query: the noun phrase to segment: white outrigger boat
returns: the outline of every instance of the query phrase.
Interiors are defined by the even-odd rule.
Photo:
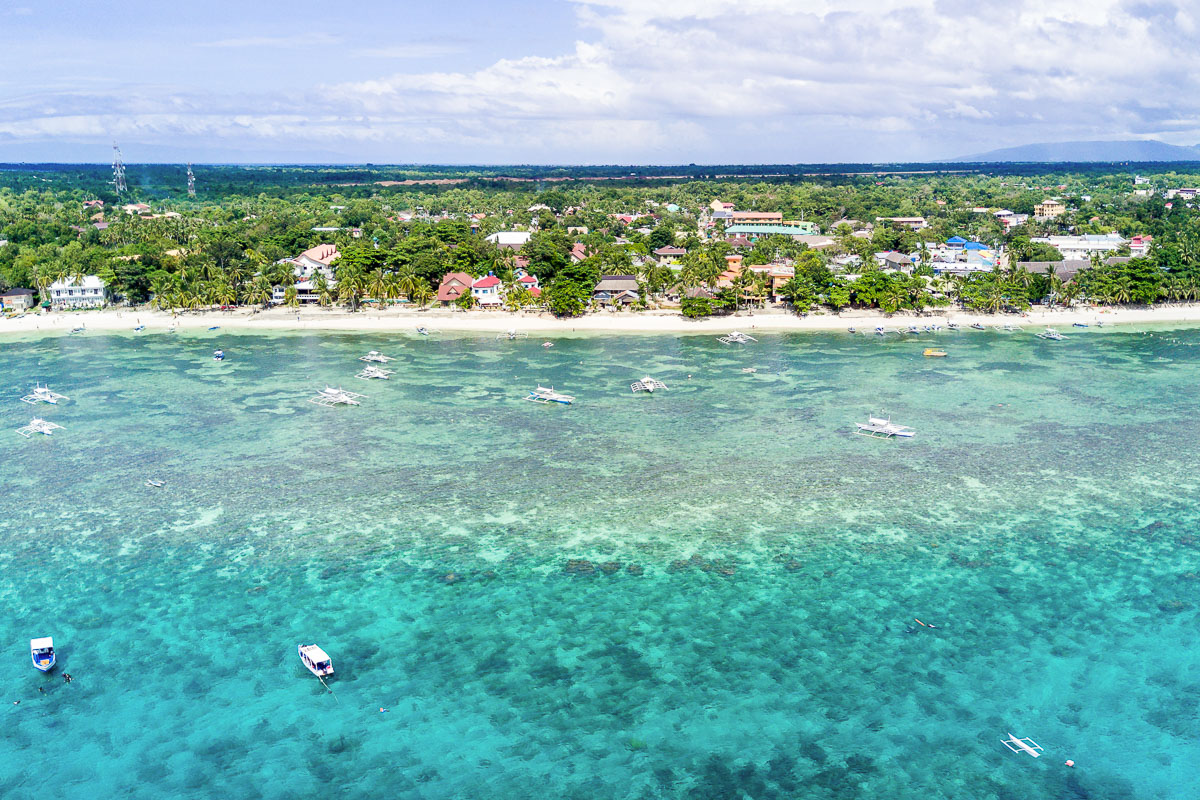
[[[56,663],[56,659],[52,636],[30,639],[31,659],[34,667],[44,673],[53,669]]]
[[[954,322],[947,322],[946,328],[950,330],[955,331],[960,330],[960,326]]]
[[[1008,739],[1002,741],[1003,744],[1014,753],[1026,753],[1035,758],[1040,757],[1044,749],[1030,738],[1019,738],[1009,732]]]
[[[18,433],[27,438],[31,437],[35,433],[40,433],[47,436],[52,435],[53,430],[62,429],[63,426],[38,418],[34,418],[27,426],[17,429]]]
[[[1058,331],[1048,327],[1042,332],[1035,334],[1038,338],[1057,341],[1066,339],[1067,337],[1058,332]]]
[[[365,355],[359,358],[360,361],[378,363],[386,363],[394,359],[377,351],[372,350]]]
[[[373,365],[367,365],[361,371],[357,373],[355,377],[361,379],[389,379],[395,371],[380,368]]]
[[[70,332],[71,334],[75,334],[82,333],[86,332],[86,327],[83,325],[79,325],[79,326],[72,328]]]
[[[717,340],[725,344],[734,344],[732,343],[742,344],[757,340],[753,337],[735,330],[723,337],[718,337]]]
[[[340,388],[327,387],[311,398],[309,402],[326,407],[331,407],[337,405],[360,405],[360,399],[367,395],[347,391]]]
[[[565,405],[573,404],[575,397],[556,392],[552,387],[548,388],[538,385],[535,390],[531,390],[528,396],[524,398],[527,401],[544,404],[555,403]]]
[[[879,438],[892,438],[896,437],[907,438],[914,436],[915,430],[911,428],[892,423],[890,418],[883,418],[869,417],[868,423],[857,423],[856,434]]]
[[[319,678],[333,674],[334,670],[331,659],[328,654],[316,644],[302,645],[298,646],[298,653],[306,668],[313,674]]]
[[[883,326],[877,326],[874,331],[875,335],[884,336],[886,332]]]
[[[28,395],[21,398],[22,401],[31,404],[35,404],[39,402],[44,402],[50,404],[56,404],[60,400],[65,400],[69,399],[67,396],[53,392],[46,386],[39,384],[35,384],[35,389]]]
[[[652,393],[658,389],[667,389],[666,384],[648,376],[631,384],[631,390],[634,392],[644,391],[648,393]]]
[[[153,479],[147,479],[145,483],[146,487],[157,488],[163,488],[165,485],[165,481]]]
[[[528,334],[524,332],[520,332],[510,328],[508,331],[498,334],[496,338],[499,340],[513,340],[521,338],[527,338]]]

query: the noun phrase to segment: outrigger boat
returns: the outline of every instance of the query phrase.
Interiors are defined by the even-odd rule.
[[[386,363],[394,359],[379,352],[373,350],[368,352],[365,356],[360,357],[359,360],[365,362]]]
[[[145,485],[152,488],[162,488],[165,486],[165,482],[161,480],[147,479]]]
[[[35,384],[35,389],[28,395],[21,398],[22,401],[31,404],[35,404],[39,402],[44,402],[50,404],[56,404],[60,400],[70,399],[64,395],[53,392],[46,386]]]
[[[139,325],[132,329],[136,332],[139,332],[143,330],[145,330],[146,326],[144,325]]]
[[[529,335],[524,332],[519,332],[514,329],[509,329],[508,331],[498,334],[496,338],[499,339],[514,340],[520,338],[525,338]]]
[[[44,673],[53,669],[56,663],[56,659],[52,636],[30,639],[31,657],[34,668]]]
[[[977,330],[985,330],[985,326],[980,323],[976,322],[971,324],[970,327]]]
[[[313,674],[319,678],[333,674],[334,670],[331,659],[328,654],[316,644],[302,645],[298,646],[298,653],[306,668]]]
[[[948,322],[946,326],[949,330],[957,331],[961,328],[957,323],[953,322]]]
[[[355,377],[361,379],[389,379],[395,371],[383,369],[372,365],[366,365]]]
[[[1037,759],[1042,753],[1044,749],[1030,738],[1019,738],[1008,732],[1008,739],[1002,741],[1003,744],[1014,753],[1026,753]]]
[[[718,341],[727,344],[731,344],[735,343],[742,344],[757,340],[753,337],[738,331],[732,331],[732,332],[722,337],[718,337]]]
[[[223,361],[225,357],[223,350],[218,349],[213,352],[213,359],[217,361]]]
[[[575,397],[556,392],[552,387],[548,388],[538,385],[535,390],[531,390],[528,396],[524,399],[531,402],[544,404],[555,403],[565,405],[573,404]]]
[[[207,329],[211,331],[216,330],[217,330],[221,327],[219,326],[212,326]]]
[[[417,334],[424,336],[429,336],[429,330],[424,327],[419,327],[415,329]]]
[[[551,348],[554,346],[552,342],[547,341],[542,344],[543,349],[544,348]]]
[[[911,428],[892,423],[889,418],[883,418],[869,417],[868,423],[857,423],[857,434],[878,438],[892,438],[896,437],[907,438],[914,436],[915,430]]]
[[[874,331],[875,335],[884,336],[886,332],[883,326],[877,326]]]
[[[331,407],[337,405],[360,405],[360,399],[367,395],[346,391],[340,388],[333,388],[327,386],[314,397],[310,398],[309,402],[326,407]]]
[[[1080,328],[1087,328],[1089,327],[1087,323],[1075,322],[1074,324],[1073,322],[1073,327]]]
[[[81,325],[71,329],[70,334],[76,334],[86,332],[85,326]]]
[[[30,424],[16,430],[19,434],[27,438],[31,437],[35,433],[40,433],[48,436],[52,434],[53,430],[62,429],[63,426],[38,418],[34,418]]]
[[[852,334],[856,333],[856,328],[852,326],[848,328],[848,332]]]
[[[1057,341],[1068,338],[1052,328],[1047,327],[1043,332],[1035,334],[1038,338]]]
[[[917,334],[920,332],[916,325],[910,325],[907,329],[907,333],[912,334]]]
[[[652,393],[658,389],[667,389],[666,384],[647,376],[631,384],[631,390],[634,392],[644,391],[648,393]]]

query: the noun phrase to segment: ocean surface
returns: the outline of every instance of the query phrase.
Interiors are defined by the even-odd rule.
[[[1194,798],[1200,769],[1200,453],[1200,329],[1089,329],[1056,343],[1021,333],[961,331],[902,338],[839,334],[765,334],[746,346],[723,346],[712,336],[636,335],[499,341],[490,336],[209,331],[0,339],[0,703],[0,798],[79,798],[967,798]],[[881,410],[918,433],[907,442],[854,436],[854,424]],[[320,643],[337,668],[326,688],[299,663],[297,643]],[[53,635],[60,666],[46,677],[30,666],[28,639]],[[359,407],[322,408],[307,401],[326,384],[368,394]],[[391,381],[355,380],[368,349],[395,356]],[[577,397],[572,407],[535,405],[521,399],[540,382]],[[19,402],[38,380],[71,398],[52,408]],[[65,426],[51,437],[23,438],[12,432],[37,414]],[[1000,744],[1010,731],[1045,748],[1037,760]],[[629,384],[650,374],[670,389],[636,396]],[[945,347],[948,359],[922,358],[925,346]]]

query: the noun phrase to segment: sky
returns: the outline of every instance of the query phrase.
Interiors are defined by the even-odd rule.
[[[1156,138],[1174,144],[1200,143],[1200,3],[1196,0],[576,0],[458,0],[452,3],[278,0],[125,0],[115,4],[77,0],[0,0],[0,161],[106,162],[117,140],[127,163],[161,162],[535,164],[697,164],[913,161],[944,159],[1033,142]]]

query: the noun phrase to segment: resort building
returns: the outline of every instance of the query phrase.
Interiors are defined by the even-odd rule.
[[[1129,242],[1130,251],[1130,255],[1134,257],[1144,257],[1148,255],[1153,242],[1153,237],[1149,235],[1139,235],[1131,238]]]
[[[471,285],[471,293],[475,300],[476,304],[482,307],[493,307],[500,306],[503,301],[501,293],[501,280],[490,274],[474,281]]]
[[[663,265],[674,265],[678,263],[680,258],[687,254],[687,249],[673,246],[665,246],[652,251],[658,264]]]
[[[639,300],[639,285],[635,275],[609,275],[602,276],[593,291],[593,298],[602,305],[628,305]]]
[[[129,215],[133,215],[150,214],[151,208],[149,205],[142,203],[138,203],[134,204],[127,204],[122,206],[122,210]]]
[[[1048,244],[1058,250],[1066,260],[1089,260],[1094,254],[1103,257],[1115,254],[1116,250],[1129,243],[1116,232],[1102,235],[1062,236],[1055,236],[1032,238],[1031,242]]]
[[[485,237],[486,241],[490,242],[503,249],[519,249],[527,243],[532,235],[529,231],[504,231],[494,233]]]
[[[916,231],[928,227],[928,223],[924,217],[877,217],[875,221],[879,222],[890,223],[899,227],[906,227]]]
[[[51,284],[49,288],[50,299],[53,307],[60,308],[96,308],[107,304],[110,298],[109,294],[104,284],[97,275],[88,275],[79,280],[73,278],[57,281]]]
[[[17,288],[0,291],[0,311],[5,311],[24,310],[32,307],[35,303],[35,298],[33,290],[22,288]]]
[[[783,223],[783,214],[779,212],[737,211],[733,211],[731,217],[732,223],[748,223],[752,222],[765,223]]]
[[[449,305],[455,302],[465,293],[470,293],[471,285],[475,279],[468,274],[461,272],[451,272],[443,276],[436,294],[436,300],[444,305]]]
[[[1071,281],[1079,271],[1092,267],[1091,260],[1081,259],[1068,259],[1061,261],[1045,261],[1019,262],[1015,265],[1018,270],[1023,269],[1032,274],[1047,274],[1052,273],[1065,283]]]
[[[772,235],[783,235],[791,237],[808,236],[816,235],[819,231],[814,223],[802,221],[781,221],[772,223],[762,222],[735,222],[725,227],[725,237],[730,238],[743,236],[753,242],[762,237]]]
[[[341,255],[334,244],[323,244],[309,249],[293,259],[278,262],[292,265],[298,302],[308,304],[320,302],[317,286],[320,281],[319,276],[323,276],[329,288],[332,289],[337,285],[331,263]],[[285,302],[286,286],[274,286],[272,296],[272,303],[279,304]]]
[[[1054,218],[1063,214],[1066,210],[1065,206],[1060,202],[1052,199],[1047,199],[1035,206],[1034,214],[1035,218],[1046,220]]]

